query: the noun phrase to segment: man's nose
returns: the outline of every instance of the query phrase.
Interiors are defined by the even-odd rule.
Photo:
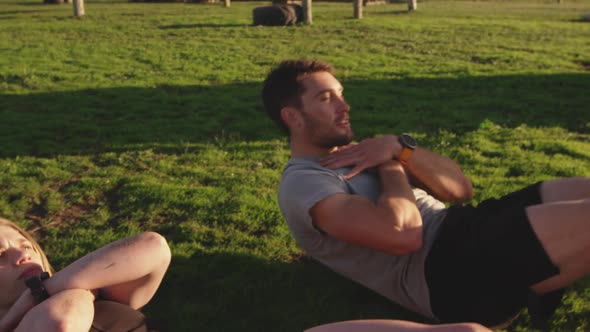
[[[340,104],[338,110],[341,112],[348,112],[350,111],[350,107],[343,97],[339,97],[339,102]]]

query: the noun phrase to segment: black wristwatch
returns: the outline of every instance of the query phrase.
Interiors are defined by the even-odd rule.
[[[404,165],[407,164],[408,161],[413,152],[416,148],[417,146],[417,142],[413,137],[406,133],[402,133],[402,134],[398,136],[399,143],[400,143],[402,147],[402,151],[398,157],[398,161]]]
[[[43,283],[44,280],[48,279],[50,275],[48,272],[43,272],[39,274],[26,279],[25,283],[27,287],[31,290],[31,293],[34,299],[39,303],[49,298],[49,294]]]

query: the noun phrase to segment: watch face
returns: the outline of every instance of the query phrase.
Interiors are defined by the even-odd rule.
[[[402,145],[411,149],[415,149],[417,146],[417,141],[411,136],[408,134],[404,133],[399,136],[399,140]]]

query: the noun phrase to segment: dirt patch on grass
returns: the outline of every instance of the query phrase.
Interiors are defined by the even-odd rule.
[[[580,65],[585,71],[590,71],[590,61],[577,61],[576,64]]]
[[[89,214],[96,210],[96,206],[94,203],[86,202],[81,204],[76,204],[66,209],[59,211],[55,213],[51,221],[52,225],[57,226],[63,226],[71,224],[74,221],[79,220],[81,216]]]
[[[45,211],[41,211],[35,208],[31,210],[26,214],[26,218],[36,225],[29,230],[30,233],[39,238],[44,238],[47,234],[47,227],[67,227],[72,225],[79,221],[82,216],[90,214],[96,210],[97,206],[95,202],[82,202],[58,211],[49,216],[45,215]]]

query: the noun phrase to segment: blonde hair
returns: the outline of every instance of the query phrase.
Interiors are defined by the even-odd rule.
[[[31,243],[34,251],[40,255],[42,262],[42,266],[43,270],[53,275],[53,269],[50,264],[47,258],[45,253],[34,238],[27,232],[20,227],[15,223],[7,219],[0,217],[0,226],[4,226],[9,227],[15,230]]]

